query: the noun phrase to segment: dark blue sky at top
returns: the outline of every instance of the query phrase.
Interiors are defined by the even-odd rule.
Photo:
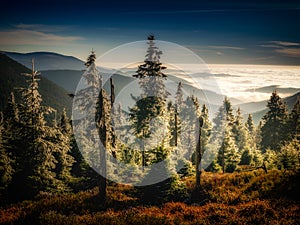
[[[84,38],[77,42],[91,49],[96,42],[101,42],[101,51],[106,51],[120,44],[145,39],[149,33],[156,35],[157,39],[174,42],[187,47],[202,55],[204,59],[212,63],[228,63],[299,64],[300,58],[300,2],[292,1],[196,1],[121,1],[42,1],[35,1],[9,2],[3,3],[0,18],[0,31],[5,32],[21,29],[18,25],[34,25],[53,26],[51,30],[35,30],[40,32],[49,33],[61,36],[79,36]],[[17,51],[19,47],[21,51],[38,49],[43,50],[43,44],[38,48],[28,44],[24,47],[17,43],[13,48],[13,43],[5,44],[2,38],[3,43],[0,49]],[[53,45],[46,49],[56,51]],[[63,52],[70,53],[65,49],[61,48]],[[24,26],[22,29],[30,29]],[[60,29],[59,26],[66,27]],[[31,30],[36,29],[31,26]],[[54,29],[56,25],[58,29]]]

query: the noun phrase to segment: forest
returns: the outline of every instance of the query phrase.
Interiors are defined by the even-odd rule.
[[[14,87],[4,109],[0,114],[0,224],[7,224],[263,224],[299,224],[300,220],[299,193],[300,183],[300,97],[295,102],[293,108],[289,110],[287,105],[276,90],[271,93],[269,99],[266,103],[268,110],[256,127],[251,114],[245,117],[239,108],[235,109],[229,98],[225,97],[214,118],[210,118],[208,105],[201,103],[195,95],[186,95],[183,90],[183,84],[179,81],[175,95],[171,97],[165,85],[168,75],[163,72],[167,68],[160,62],[163,52],[156,47],[154,37],[149,35],[144,63],[140,64],[132,77],[136,79],[140,88],[140,96],[130,95],[135,104],[128,109],[115,102],[114,79],[110,79],[109,84],[104,87],[103,78],[96,65],[96,55],[93,50],[86,60],[82,86],[69,96],[73,101],[73,115],[66,109],[55,109],[45,105],[39,89],[40,73],[35,70],[33,61],[31,72],[23,74],[27,82],[27,86]],[[20,97],[19,101],[15,100],[15,95]]]

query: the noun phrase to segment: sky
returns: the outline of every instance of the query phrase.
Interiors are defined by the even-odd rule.
[[[120,45],[136,41],[145,40],[149,34],[155,35],[156,39],[176,43],[192,50],[202,58],[207,64],[247,64],[300,65],[300,1],[268,1],[264,0],[242,1],[203,1],[199,0],[171,1],[92,1],[63,0],[41,1],[28,0],[19,2],[15,1],[7,1],[1,3],[0,26],[0,50],[20,52],[48,51],[78,57],[84,61],[92,48],[100,55]]]

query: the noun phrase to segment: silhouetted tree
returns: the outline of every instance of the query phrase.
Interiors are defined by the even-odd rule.
[[[271,96],[269,101],[268,102],[267,106],[270,110],[264,115],[263,120],[263,125],[261,129],[262,133],[262,138],[261,145],[263,150],[267,150],[265,149],[270,148],[273,150],[279,151],[281,146],[286,139],[287,137],[287,125],[288,113],[286,104],[285,104],[279,96],[276,91],[274,91]]]
[[[158,135],[157,133],[158,129],[153,129],[154,126],[160,126],[160,131],[164,132],[164,130],[167,125],[167,120],[166,116],[167,112],[166,99],[169,94],[166,90],[163,80],[166,79],[167,75],[165,75],[162,71],[167,68],[161,65],[160,58],[162,52],[155,46],[154,37],[150,35],[148,38],[148,48],[146,56],[144,63],[138,66],[138,70],[136,72],[133,76],[139,79],[139,85],[142,91],[142,93],[139,97],[135,98],[133,97],[136,102],[134,106],[130,110],[129,116],[132,123],[132,128],[133,132],[137,138],[141,140],[142,146],[140,146],[142,151],[142,163],[143,169],[146,165],[145,152],[145,141],[154,135]],[[166,134],[162,134],[163,136]]]

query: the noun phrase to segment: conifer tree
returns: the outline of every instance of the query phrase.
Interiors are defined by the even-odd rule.
[[[288,113],[286,103],[284,103],[277,93],[278,92],[274,91],[271,96],[269,101],[268,102],[267,106],[270,110],[264,115],[263,120],[264,123],[261,129],[262,133],[262,138],[261,145],[263,150],[266,150],[267,148],[271,148],[272,150],[279,151],[281,146],[286,139],[287,137],[287,125]]]
[[[289,138],[290,140],[295,138],[299,140],[300,140],[300,99],[299,97],[294,105],[292,110],[289,116],[288,129],[289,127]]]
[[[55,128],[57,133],[56,140],[57,144],[59,144],[59,147],[56,152],[55,156],[57,161],[55,169],[55,171],[57,178],[61,180],[69,187],[73,179],[73,177],[71,174],[72,167],[74,162],[74,159],[71,154],[72,146],[72,130],[71,126],[70,121],[66,113],[65,109],[64,109],[61,116],[60,122],[58,127],[54,127],[54,130]]]
[[[183,83],[179,82],[176,93],[175,98],[175,103],[174,107],[170,107],[170,110],[169,110],[171,114],[170,117],[170,121],[171,125],[174,124],[171,127],[171,139],[172,143],[174,146],[178,146],[179,141],[180,142],[179,138],[181,131],[181,121],[180,116],[179,116],[183,107],[184,100],[183,99],[183,95],[182,84]],[[171,116],[174,115],[174,118]]]
[[[218,163],[222,168],[223,173],[226,172],[233,172],[235,169],[237,165],[240,160],[240,156],[238,153],[238,149],[235,144],[234,140],[233,140],[231,131],[229,126],[226,126],[224,134],[224,137],[221,146],[219,150],[218,159]]]
[[[249,137],[246,127],[244,126],[243,119],[240,108],[237,109],[236,115],[234,119],[232,130],[235,141],[235,143],[239,150],[239,153],[241,153],[247,148],[249,148]]]
[[[183,107],[182,107],[180,112],[179,117],[182,122],[181,123],[181,139],[180,141],[182,150],[185,151],[186,156],[193,156],[191,155],[195,152],[196,146],[196,141],[195,134],[199,134],[196,125],[199,122],[198,119],[201,113],[199,103],[194,96],[188,96],[184,102]],[[192,160],[192,158],[189,159]]]
[[[136,73],[132,76],[139,79],[139,85],[142,91],[142,95],[134,99],[136,102],[134,106],[130,110],[129,116],[132,124],[132,129],[135,136],[141,140],[142,146],[140,146],[142,153],[142,163],[143,169],[146,165],[146,148],[145,144],[146,140],[151,142],[150,138],[157,134],[158,128],[154,129],[155,126],[160,126],[163,136],[165,136],[164,128],[165,130],[168,124],[166,99],[169,94],[166,90],[164,82],[167,76],[162,71],[167,68],[161,65],[160,58],[162,53],[155,45],[154,36],[150,35],[148,38],[148,50],[143,64],[139,65]],[[165,137],[162,142],[166,143]]]
[[[2,112],[0,112],[0,199],[2,199],[2,194],[5,190],[9,184],[12,178],[13,174],[12,161],[11,157],[4,147],[6,147],[4,141],[3,137],[4,133],[4,129],[3,116]]]
[[[201,110],[201,115],[203,122],[203,124],[201,130],[201,144],[202,154],[203,156],[204,152],[208,150],[209,141],[211,137],[212,124],[209,118],[209,114],[207,106],[204,103]]]
[[[252,114],[249,114],[245,125],[248,131],[251,136],[254,136],[255,132],[255,128],[253,120]]]
[[[278,161],[279,167],[280,167],[284,169],[294,169],[300,166],[300,142],[298,139],[294,138],[293,140],[282,146],[280,151],[277,157],[278,157]]]
[[[34,63],[32,63],[32,73],[28,74],[24,74],[28,79],[29,84],[27,88],[22,88],[22,102],[20,109],[19,117],[21,126],[20,135],[23,140],[27,140],[23,146],[23,150],[17,159],[18,163],[21,167],[13,178],[13,189],[17,189],[23,187],[23,192],[16,193],[24,196],[21,197],[29,197],[41,191],[52,191],[56,192],[65,190],[65,186],[63,182],[57,179],[55,174],[53,171],[56,166],[56,161],[54,154],[58,149],[61,143],[58,143],[56,139],[56,130],[46,124],[44,116],[52,112],[53,108],[41,106],[42,98],[39,92],[38,77],[39,73],[34,68]]]
[[[111,135],[112,133],[110,113],[111,113],[111,105],[108,94],[104,89],[102,83],[102,78],[95,64],[96,55],[93,50],[87,60],[86,64],[87,70],[83,76],[85,80],[87,87],[80,90],[76,95],[75,101],[78,101],[78,106],[86,111],[91,115],[95,115],[87,118],[84,118],[81,122],[83,126],[91,124],[96,123],[97,134],[94,133],[94,129],[86,129],[92,132],[88,134],[84,134],[85,139],[81,143],[85,145],[85,149],[88,149],[90,152],[84,153],[89,155],[88,159],[89,158],[95,159],[97,161],[91,163],[98,167],[100,173],[99,186],[99,197],[101,201],[106,201],[106,189],[107,183],[106,179],[107,171],[106,159],[107,151],[111,149]],[[97,139],[96,135],[100,137],[101,144],[100,145],[100,149],[90,149],[89,148],[89,143],[93,143]],[[95,102],[97,104],[87,104],[91,102]],[[92,147],[97,147],[98,145],[94,146]]]
[[[94,63],[95,63],[96,57],[95,50],[94,52],[93,48],[90,54],[87,59],[87,60],[84,65],[87,67],[85,68],[87,68]]]
[[[258,149],[258,147],[256,143],[256,136],[258,135],[257,132],[260,132],[255,128],[254,124],[253,119],[251,114],[249,114],[246,122],[245,125],[247,133],[249,147],[254,151]]]
[[[14,93],[12,91],[11,94],[8,100],[8,102],[4,112],[4,119],[3,124],[4,128],[3,133],[3,140],[5,143],[7,152],[9,153],[12,160],[12,165],[15,171],[17,171],[21,168],[18,162],[21,161],[21,157],[24,145],[22,137],[20,134],[21,130],[21,126],[19,116],[19,110],[17,105],[15,101]]]

